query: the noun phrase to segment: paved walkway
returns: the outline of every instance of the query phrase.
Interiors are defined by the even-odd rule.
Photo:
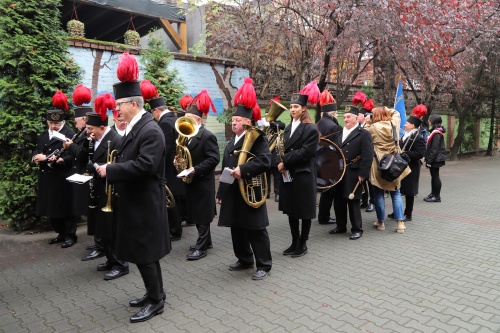
[[[129,300],[143,295],[144,291],[137,268],[132,264],[130,274],[119,279],[107,282],[95,268],[102,259],[89,262],[79,261],[86,253],[85,246],[93,243],[84,226],[79,227],[79,242],[67,250],[45,242],[55,234],[14,235],[5,230],[0,233],[0,332],[303,332],[500,332],[500,194],[500,157],[472,159],[456,163],[450,162],[442,169],[443,190],[441,203],[426,203],[421,200],[430,192],[430,178],[426,169],[422,170],[420,193],[416,201],[413,222],[407,222],[407,232],[402,235],[395,233],[396,223],[388,220],[386,231],[382,232],[372,229],[375,213],[363,213],[365,233],[360,240],[352,241],[345,235],[328,235],[329,226],[322,226],[313,221],[308,254],[301,258],[284,257],[281,253],[289,244],[291,238],[285,216],[277,211],[277,204],[268,199],[271,224],[269,231],[274,264],[271,276],[263,281],[251,281],[251,271],[229,272],[227,266],[235,261],[228,228],[218,228],[216,218],[212,227],[214,247],[206,258],[193,263],[185,260],[189,245],[196,241],[195,227],[185,228],[183,239],[174,243],[174,249],[162,262],[167,298],[165,312],[144,323],[131,324],[128,319],[137,310],[127,306]]]

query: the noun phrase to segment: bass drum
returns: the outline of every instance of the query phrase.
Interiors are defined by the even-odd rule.
[[[338,146],[330,140],[323,138],[321,138],[318,146],[316,159],[317,177],[317,189],[321,191],[327,191],[341,181],[344,175],[346,162],[344,155]]]

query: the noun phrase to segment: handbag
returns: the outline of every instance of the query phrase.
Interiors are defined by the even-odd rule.
[[[408,167],[408,163],[397,151],[398,145],[398,141],[396,137],[396,131],[391,121],[392,132],[395,143],[395,148],[393,152],[385,155],[378,161],[376,154],[375,156],[377,163],[377,168],[380,172],[382,178],[390,182],[391,182],[398,178],[404,171]]]

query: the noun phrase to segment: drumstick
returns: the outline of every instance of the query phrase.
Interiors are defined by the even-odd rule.
[[[353,200],[355,195],[354,196],[354,192],[356,192],[357,188],[362,181],[360,180],[359,179],[352,193],[350,193],[348,197],[350,199],[348,200]]]

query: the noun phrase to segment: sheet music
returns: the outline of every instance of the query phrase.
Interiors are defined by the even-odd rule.
[[[194,171],[194,168],[189,168],[191,169],[186,169],[180,172],[177,176],[177,178],[181,178],[186,177]]]
[[[67,181],[78,184],[83,184],[87,182],[93,178],[93,176],[89,176],[76,173],[71,176],[66,178]]]
[[[66,142],[67,140],[66,136],[65,136],[62,134],[58,132],[54,131],[52,134],[52,137],[57,139],[63,142]]]
[[[285,170],[282,174],[283,180],[285,183],[292,182],[293,179],[292,178],[290,174],[289,170]]]
[[[219,181],[223,183],[231,184],[233,183],[235,178],[232,175],[231,177],[231,173],[233,170],[227,167],[225,167],[220,176]]]

